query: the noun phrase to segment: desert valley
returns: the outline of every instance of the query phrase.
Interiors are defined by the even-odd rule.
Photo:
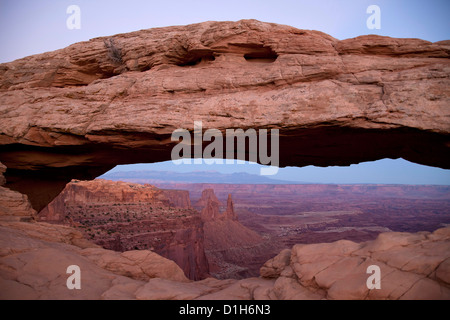
[[[190,279],[198,280],[211,276],[221,279],[239,279],[258,276],[262,265],[281,251],[297,244],[320,243],[349,240],[359,243],[376,239],[381,232],[409,232],[432,231],[450,225],[450,186],[378,185],[262,184],[159,183],[155,186],[150,184],[97,179],[92,181],[73,181],[67,185],[63,192],[37,215],[40,221],[68,225],[81,231],[87,238],[106,249],[120,251],[148,249],[176,262]],[[119,176],[124,180],[133,180],[134,173],[124,173]]]

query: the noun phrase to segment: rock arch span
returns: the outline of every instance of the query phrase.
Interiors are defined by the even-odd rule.
[[[364,161],[400,157],[417,163],[450,169],[450,79],[450,40],[433,43],[417,39],[399,39],[370,35],[340,41],[324,33],[251,20],[242,20],[235,22],[206,22],[192,25],[150,29],[77,43],[63,49],[36,55],[0,65],[0,161],[8,167],[6,174],[8,187],[27,194],[34,208],[40,210],[53,199],[70,179],[91,179],[120,164],[169,160],[172,147],[171,134],[177,128],[193,129],[194,120],[202,121],[204,129],[253,128],[280,129],[280,166],[331,165],[348,165]]]

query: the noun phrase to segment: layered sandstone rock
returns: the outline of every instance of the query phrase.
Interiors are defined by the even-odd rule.
[[[20,193],[9,189],[3,186],[6,182],[4,175],[5,174],[7,167],[0,162],[0,220],[5,221],[12,220],[21,221],[34,220],[36,215],[35,210],[31,206],[26,195]]]
[[[221,202],[217,198],[215,194],[213,189],[206,189],[202,191],[202,195],[200,199],[196,203],[196,208],[201,212],[201,216],[203,221],[213,221],[218,219],[221,215],[220,210]]]
[[[262,277],[239,280],[219,280],[211,278],[199,281],[189,281],[175,263],[147,250],[120,253],[99,248],[94,245],[77,244],[77,231],[72,228],[44,223],[0,222],[0,299],[245,299],[450,299],[450,259],[449,254],[450,228],[440,229],[432,233],[426,232],[413,234],[405,233],[382,233],[377,240],[361,244],[345,241],[323,244],[296,245],[290,250],[285,250],[265,264],[261,271]],[[81,268],[81,290],[70,290],[66,288],[67,266],[76,264]],[[366,274],[366,267],[373,264],[381,267],[381,289],[367,289],[366,282],[370,274]]]
[[[217,198],[213,189],[207,188],[202,191],[200,199],[195,203],[195,207],[201,212],[201,216],[203,221],[205,252],[208,261],[210,274],[215,277],[221,279],[240,279],[258,275],[260,266],[270,257],[277,253],[278,249],[277,245],[262,237],[254,231],[242,225],[238,220],[231,194],[228,194],[226,208]]]
[[[225,210],[222,209],[223,205],[221,201],[219,201],[213,189],[211,188],[207,188],[202,191],[200,199],[195,203],[195,208],[201,212],[202,219],[206,222],[220,219],[223,220],[238,220],[237,214],[234,209],[234,205],[231,194],[228,194]]]
[[[57,299],[65,298],[198,299],[420,299],[449,299],[449,228],[419,233],[383,233],[375,241],[359,244],[349,241],[293,246],[288,263],[285,253],[266,265],[262,273],[270,279],[256,278],[237,281],[206,279],[200,282],[187,282],[174,264],[149,252],[114,253],[91,247],[78,232],[47,224],[16,221],[31,220],[34,214],[26,195],[38,211],[46,206],[72,178],[91,179],[121,163],[152,162],[169,160],[174,142],[169,137],[176,128],[193,129],[193,120],[202,120],[204,129],[263,128],[280,129],[280,165],[344,165],[382,158],[402,158],[424,164],[449,168],[449,42],[432,43],[417,39],[396,39],[371,35],[339,41],[323,33],[249,20],[235,22],[208,22],[187,26],[151,29],[78,43],[64,49],[24,58],[0,65],[0,161],[7,166],[6,185],[23,194],[0,186],[1,243],[0,274],[0,298]],[[68,290],[65,285],[67,265],[78,264],[83,271],[83,291]],[[381,269],[381,290],[369,290],[366,285],[368,265],[378,265]],[[55,210],[51,216],[57,220],[66,219]]]
[[[79,244],[76,230],[69,227],[50,225],[43,223],[0,222],[0,241],[2,249],[0,255],[0,299],[122,299],[137,298],[133,294],[135,290],[145,285],[146,281],[153,278],[166,279],[184,283],[189,281],[185,276],[182,270],[173,262],[147,250],[119,253],[99,248],[92,244],[86,248],[86,243]],[[70,274],[66,274],[67,266],[78,265],[81,271],[81,290],[69,290],[66,285],[66,281]],[[62,238],[60,231],[76,235]]]
[[[6,166],[4,165],[0,162],[0,186],[3,186],[6,182],[6,180],[4,176],[4,172],[6,171]]]
[[[313,298],[344,299],[450,299],[450,284],[449,279],[450,271],[448,261],[450,257],[450,228],[446,227],[433,232],[405,233],[397,232],[381,233],[376,240],[358,244],[352,241],[342,240],[331,243],[300,245],[295,245],[291,250],[283,251],[276,257],[268,261],[261,269],[261,276],[269,278],[277,278],[273,288],[277,297],[283,299]],[[367,268],[373,265],[378,266],[380,270],[380,289],[368,289],[367,280],[371,274]]]
[[[120,251],[149,249],[176,262],[184,271],[189,278],[198,280],[205,277],[208,273],[208,264],[204,251],[204,243],[203,222],[197,212],[190,207],[189,193],[176,190],[162,190],[150,185],[144,185],[98,179],[91,181],[82,181],[74,180],[68,184],[61,194],[39,213],[39,220],[53,223],[66,224],[77,227],[89,239],[105,248]]]
[[[175,190],[165,189],[164,188],[163,193],[167,198],[169,200],[169,204],[174,207],[185,209],[189,209],[191,208],[191,204],[189,195],[189,191],[185,190]]]
[[[32,56],[0,65],[0,161],[10,168],[7,175],[9,186],[28,195],[35,209],[40,210],[48,204],[71,179],[92,179],[118,164],[170,160],[173,143],[170,134],[177,128],[193,129],[193,120],[202,121],[204,129],[215,128],[224,132],[228,128],[280,129],[280,166],[331,165],[344,165],[383,158],[403,158],[418,163],[448,168],[449,140],[449,42],[432,43],[417,39],[399,39],[370,35],[340,41],[324,33],[251,20],[234,22],[206,22],[192,25],[150,29],[77,43],[63,49]]]

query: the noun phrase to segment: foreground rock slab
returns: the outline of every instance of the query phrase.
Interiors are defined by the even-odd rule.
[[[395,232],[381,233],[376,240],[360,243],[344,240],[321,244],[295,245],[290,251],[284,250],[277,256],[267,262],[261,269],[261,276],[268,278],[277,278],[274,287],[277,296],[285,299],[296,298],[356,299],[450,299],[449,265],[450,251],[450,227],[432,232],[407,233]],[[380,268],[380,289],[368,289],[367,280],[372,273],[367,273],[368,267],[374,265]]]
[[[450,228],[439,229],[432,233],[424,232],[416,234],[400,233],[382,233],[376,240],[359,244],[344,240],[325,244],[295,245],[291,250],[284,250],[261,268],[262,277],[239,280],[220,280],[209,278],[199,281],[189,281],[183,272],[174,262],[147,250],[129,251],[122,253],[106,250],[80,238],[81,234],[70,227],[28,222],[2,222],[0,224],[0,299],[212,299],[255,300],[266,299],[450,299]],[[69,265],[78,265],[81,270],[81,290],[69,290],[66,285],[67,277],[66,270]],[[369,276],[366,272],[368,265],[378,265],[381,270],[381,289],[367,289],[366,282]]]

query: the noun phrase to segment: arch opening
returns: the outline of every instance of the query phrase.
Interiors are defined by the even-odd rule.
[[[78,143],[74,145],[55,145],[44,147],[21,144],[4,145],[0,151],[1,162],[9,168],[5,174],[8,188],[18,191],[27,195],[34,208],[39,211],[53,199],[71,179],[91,180],[119,164],[152,163],[171,160],[171,150],[178,143],[171,140],[171,132],[151,133],[116,131],[98,131],[86,137],[80,137],[68,135],[62,137]],[[311,128],[280,128],[279,133],[279,167],[293,166],[298,167],[313,165],[321,167],[332,166],[344,166],[386,158],[396,159],[402,158],[415,163],[447,169],[450,168],[448,141],[448,137],[442,134],[409,128],[403,128],[383,130],[377,129],[349,128],[331,125]],[[249,151],[247,147],[241,156],[237,150],[231,153],[234,159],[249,160]],[[41,131],[34,134],[50,138],[54,133]],[[209,141],[203,141],[202,152],[209,145]],[[222,150],[226,150],[225,138]],[[220,130],[225,137],[226,129]],[[192,145],[192,156],[195,151]],[[191,130],[192,142],[194,137]]]
[[[325,167],[281,168],[275,176],[259,176],[259,164],[247,162],[242,163],[209,165],[204,163],[178,166],[169,161],[156,163],[118,166],[92,181],[72,180],[58,197],[39,213],[39,219],[46,222],[67,224],[78,227],[86,237],[107,249],[119,251],[149,249],[175,261],[190,279],[198,280],[210,275],[221,279],[258,276],[261,265],[282,250],[299,243],[314,243],[331,242],[344,239],[359,242],[375,239],[380,232],[403,231],[407,232],[430,231],[450,224],[450,170],[422,166],[400,159],[387,159],[344,167],[333,166]]]

